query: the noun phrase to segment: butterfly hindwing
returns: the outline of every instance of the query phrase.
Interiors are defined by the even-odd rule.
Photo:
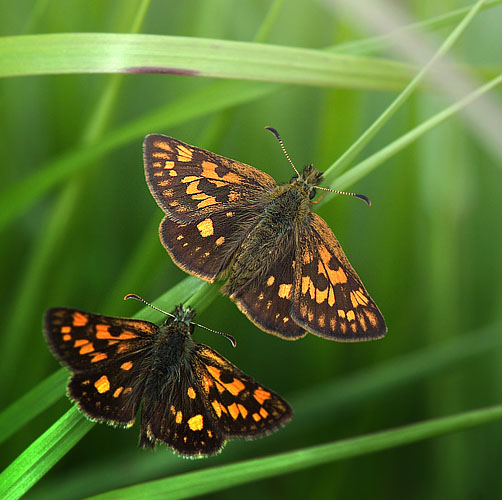
[[[294,295],[292,303],[292,315],[295,321],[309,331],[323,337],[349,342],[380,338],[386,333],[386,326],[380,311],[367,292],[355,271],[352,267],[331,230],[324,220],[316,214],[312,214],[312,221],[303,234],[297,249]]]
[[[151,192],[160,207],[172,218],[181,222],[201,221],[215,212],[231,211],[240,205],[248,205],[250,198],[257,201],[277,185],[271,176],[250,166],[187,144],[168,136],[157,134],[147,135],[144,141],[144,158],[146,179]]]
[[[168,252],[175,263],[184,270],[204,280],[213,281],[221,271],[227,267],[235,250],[246,233],[241,230],[253,221],[252,214],[238,213],[235,209],[231,211],[217,212],[199,221],[181,223],[173,220],[166,214],[159,227],[159,233],[161,242]]]
[[[136,353],[125,356],[121,359],[107,364],[105,369],[81,372],[73,374],[68,386],[68,395],[90,419],[127,427],[134,423],[141,399],[144,381],[144,372],[142,368],[142,359],[140,354]]]
[[[193,379],[193,372],[190,370],[185,373],[181,372],[178,383],[173,387],[160,394],[150,393],[147,387],[143,402],[141,420],[141,427],[140,446],[154,448],[158,441],[166,444],[174,451],[183,456],[201,456],[212,455],[220,451],[225,443],[219,424],[208,411],[205,394],[201,393]]]
[[[206,346],[199,344],[197,348],[200,361],[197,365],[196,370],[201,392],[225,438],[252,438],[268,434],[287,423],[292,417],[292,410],[288,403],[277,394],[263,386],[213,350]]]
[[[308,333],[294,322],[290,315],[291,305],[294,289],[293,279],[295,262],[294,257],[295,249],[293,244],[283,257],[267,274],[256,279],[231,296],[241,311],[245,313],[248,318],[262,330],[289,340],[295,340],[303,337]]]

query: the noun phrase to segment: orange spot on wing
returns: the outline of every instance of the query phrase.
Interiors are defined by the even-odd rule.
[[[270,414],[264,409],[266,408],[261,407],[259,411],[260,415],[264,418],[265,418]]]
[[[237,404],[239,411],[243,418],[246,418],[248,414],[248,410],[241,404]]]
[[[61,329],[61,333],[64,334],[70,333],[72,329],[71,326],[62,326]]]
[[[182,421],[182,411],[178,411],[176,414],[175,418],[175,422],[178,424],[180,424]]]
[[[191,387],[189,387],[187,391],[188,397],[192,399],[194,399],[196,398],[196,394],[193,388]]]
[[[72,339],[71,335],[68,334],[63,336],[63,341],[70,341]]]
[[[73,315],[73,326],[85,326],[88,322],[88,317],[79,312],[75,312]]]
[[[123,370],[128,371],[133,367],[133,363],[131,361],[127,361],[129,362],[126,362],[121,365],[121,369]]]
[[[93,363],[101,361],[108,358],[107,354],[103,353],[97,353],[91,358],[91,362]]]
[[[122,392],[124,388],[122,387],[123,386],[119,387],[114,391],[113,396],[114,398],[118,398]]]
[[[237,419],[240,413],[236,403],[233,403],[227,407],[229,412],[231,416],[234,420]]]
[[[271,398],[271,393],[260,388],[254,391],[253,396],[257,402],[261,405],[267,400]]]
[[[219,401],[215,400],[214,399],[211,403],[212,406],[218,418],[220,418],[222,414],[222,406]]]
[[[189,427],[192,431],[196,431],[204,429],[203,428],[203,416],[200,414],[198,414],[188,420],[188,423]]]
[[[292,284],[288,284],[282,283],[279,287],[278,293],[279,297],[287,299],[290,299],[291,297]]]
[[[80,348],[79,353],[80,354],[82,355],[90,353],[94,351],[94,347],[92,343],[87,343]]]
[[[103,393],[108,391],[110,388],[110,383],[107,377],[103,375],[102,377],[97,380],[94,384],[94,385],[99,393]]]

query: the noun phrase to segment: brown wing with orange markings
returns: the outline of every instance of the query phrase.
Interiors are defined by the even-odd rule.
[[[287,340],[296,340],[305,336],[307,332],[292,319],[290,314],[294,288],[293,278],[294,274],[294,265],[295,249],[292,244],[290,249],[285,252],[281,260],[273,265],[265,276],[255,279],[230,297],[248,318],[263,331],[276,335]]]
[[[250,214],[253,203],[260,204],[267,196],[268,192],[277,186],[273,178],[267,174],[251,166],[190,145],[168,136],[157,134],[147,135],[144,141],[144,160],[146,180],[150,190],[158,205],[171,218],[180,222],[202,221],[216,212],[235,212],[236,207],[246,207]]]
[[[44,329],[45,335],[50,348],[57,359],[74,371],[93,370],[101,371],[110,361],[119,360],[127,355],[139,351],[152,341],[152,335],[158,333],[159,329],[155,324],[145,321],[123,318],[110,317],[67,308],[52,308],[45,313]]]
[[[198,344],[194,369],[200,390],[211,414],[216,421],[225,438],[252,438],[268,434],[288,423],[292,417],[293,411],[287,402],[277,394],[261,385],[254,379],[243,372],[212,349],[204,345]]]
[[[330,228],[322,218],[316,214],[312,214],[311,225],[306,225],[297,248],[294,293],[291,314],[296,323],[314,334],[330,339],[351,342],[376,339],[384,336],[387,330],[384,319],[378,308],[364,287],[360,279],[348,260]]]
[[[250,219],[244,220],[240,217],[231,216],[235,214],[235,210],[229,213],[224,212],[216,213],[199,221],[183,223],[173,221],[166,215],[159,226],[159,234],[161,242],[177,265],[185,271],[205,280],[213,281],[221,271],[227,268],[235,251],[247,233],[247,229]]]
[[[49,346],[56,358],[73,371],[68,387],[68,395],[90,419],[127,427],[133,425],[140,402],[143,390],[145,371],[143,364],[148,358],[144,351],[152,345],[153,337],[158,331],[158,327],[152,323],[130,319],[109,317],[66,308],[54,308],[47,311],[45,317],[45,333]]]

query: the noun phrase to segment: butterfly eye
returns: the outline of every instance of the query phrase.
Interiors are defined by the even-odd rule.
[[[297,176],[293,176],[290,180],[289,183],[293,183],[296,179],[297,180],[298,177]]]
[[[315,197],[316,193],[316,189],[314,188],[312,188],[309,194],[309,198],[312,199]]]

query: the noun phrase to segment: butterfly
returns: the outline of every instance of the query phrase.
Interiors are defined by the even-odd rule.
[[[300,174],[293,165],[276,130],[266,127],[273,132],[297,174],[287,183],[278,185],[271,176],[251,166],[184,143],[174,138],[158,134],[147,135],[144,141],[144,159],[146,179],[151,193],[165,214],[159,228],[160,240],[175,263],[185,271],[210,282],[218,278],[228,277],[221,291],[230,297],[252,322],[264,331],[289,340],[301,338],[308,332],[329,339],[348,342],[375,339],[385,335],[387,328],[383,317],[326,222],[311,210],[313,199],[321,182],[323,174],[308,164]],[[360,197],[369,202],[362,194],[342,193]]]
[[[105,316],[67,308],[51,308],[45,314],[45,334],[49,347],[56,358],[72,372],[68,387],[68,395],[89,419],[127,428],[135,423],[136,415],[140,409],[140,447],[153,448],[159,443],[165,443],[177,454],[187,457],[201,457],[218,453],[228,439],[240,438],[251,439],[269,434],[287,423],[292,418],[292,409],[284,399],[249,376],[212,349],[192,339],[194,310],[179,305],[160,327],[148,321]],[[133,294],[125,298],[139,298]]]

